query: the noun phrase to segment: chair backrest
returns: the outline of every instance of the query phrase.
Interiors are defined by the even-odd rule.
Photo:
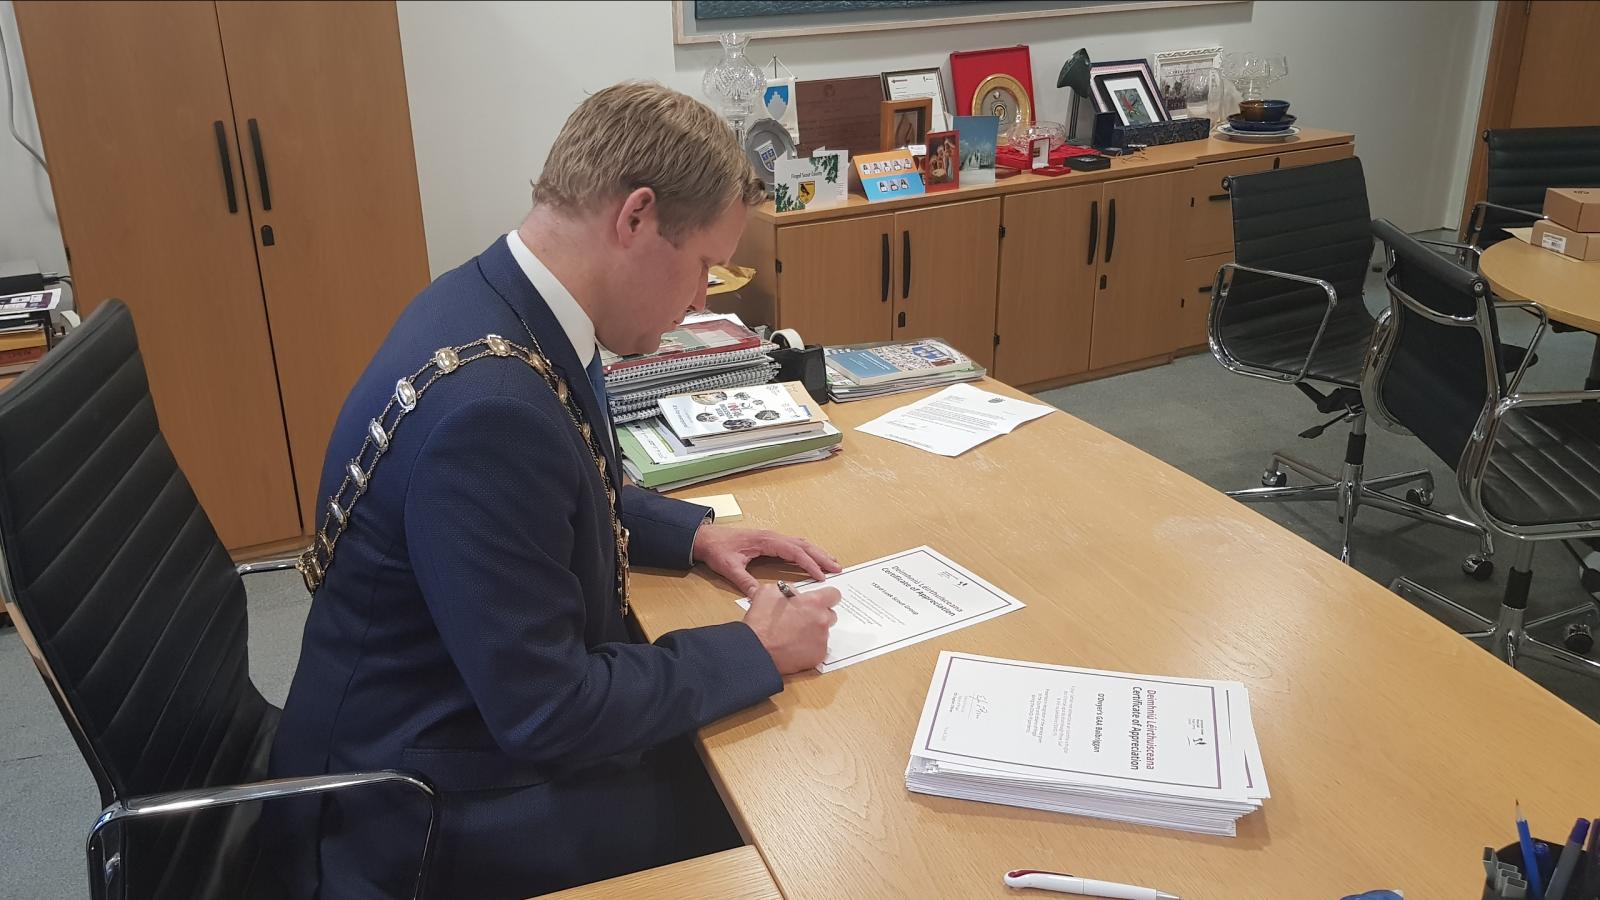
[[[1546,190],[1550,187],[1584,187],[1600,185],[1600,126],[1489,130],[1485,134],[1487,183],[1485,200],[1537,213],[1542,210]],[[1506,225],[1526,225],[1527,220],[1488,208],[1479,244],[1485,246],[1507,237],[1502,228]]]
[[[278,713],[250,683],[247,664],[245,595],[241,579],[160,433],[130,311],[111,299],[0,398],[0,590],[108,805],[145,794],[239,782],[261,776]],[[217,875],[219,847],[237,837],[238,818],[207,814],[126,835],[128,896],[197,897],[202,882]]]
[[[1369,208],[1362,164],[1357,157],[1324,163],[1232,177],[1229,181],[1235,238],[1235,261],[1241,265],[1322,279],[1332,284],[1340,297],[1360,298],[1373,247]],[[1290,332],[1319,323],[1329,305],[1324,291],[1315,286],[1240,272],[1235,274],[1217,325],[1221,337]]]
[[[1384,219],[1372,223],[1374,234],[1387,248],[1388,262],[1386,280],[1390,295],[1389,312],[1382,322],[1363,381],[1363,396],[1367,412],[1386,427],[1411,432],[1453,469],[1457,468],[1468,439],[1487,405],[1499,400],[1505,386],[1497,321],[1488,284],[1482,277],[1420,243]]]

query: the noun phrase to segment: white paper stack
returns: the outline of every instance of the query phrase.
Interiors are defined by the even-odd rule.
[[[906,772],[907,787],[913,792],[1016,806],[1233,837],[1238,819],[1260,808],[1269,793],[1245,687],[1241,683],[1118,673],[947,652],[939,657]]]

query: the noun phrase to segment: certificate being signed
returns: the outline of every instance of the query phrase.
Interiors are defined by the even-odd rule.
[[[836,609],[838,621],[830,633],[826,658],[817,670],[824,673],[1022,608],[1023,604],[929,547],[923,546],[845,569],[824,583],[841,591],[842,598]],[[795,585],[802,592],[810,585]],[[747,599],[738,602],[748,608]]]

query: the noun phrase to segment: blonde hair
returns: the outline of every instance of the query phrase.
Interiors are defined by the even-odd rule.
[[[660,233],[674,243],[684,234],[707,227],[735,201],[751,207],[764,199],[765,190],[730,129],[712,109],[686,95],[652,82],[630,81],[608,87],[585,99],[567,120],[551,148],[544,168],[534,187],[534,204],[582,214],[644,186],[654,190]]]

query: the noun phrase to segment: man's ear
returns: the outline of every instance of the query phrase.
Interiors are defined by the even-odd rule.
[[[657,204],[653,189],[646,187],[640,187],[629,193],[625,198],[619,210],[615,225],[617,237],[620,245],[625,248],[631,247],[634,241],[655,231]]]

